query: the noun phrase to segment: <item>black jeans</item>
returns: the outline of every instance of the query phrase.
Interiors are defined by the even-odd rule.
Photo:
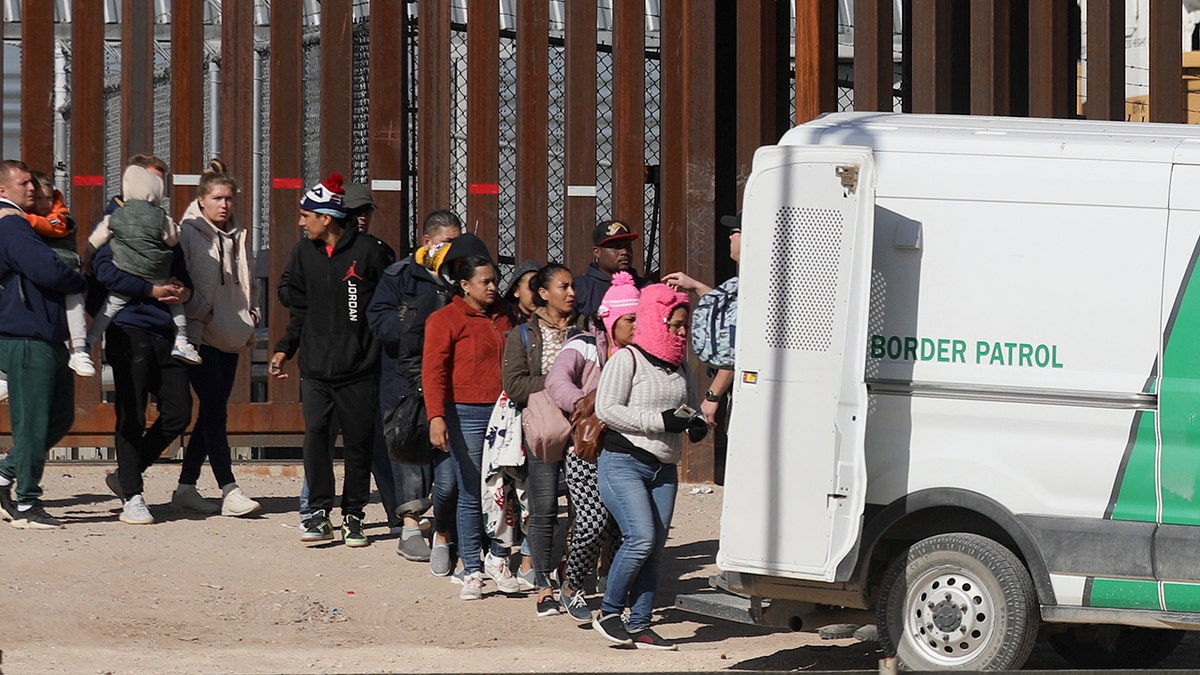
[[[335,414],[340,424],[344,445],[345,474],[341,507],[343,516],[352,515],[362,518],[369,499],[376,410],[378,406],[378,377],[371,377],[344,384],[338,384],[307,378],[301,380],[302,407],[306,428],[303,450],[305,475],[309,488],[309,512],[323,510],[328,516],[332,510],[335,493],[331,446],[331,422]]]
[[[116,397],[116,425],[115,444],[121,490],[126,498],[143,492],[142,474],[185,429],[190,421],[192,400],[188,378],[187,366],[171,357],[173,339],[159,337],[141,329],[113,324],[106,332],[106,354],[112,370]],[[151,394],[155,395],[159,416],[150,428],[146,428],[146,408]]]
[[[227,405],[234,385],[239,359],[239,354],[224,352],[208,345],[200,345],[199,350],[204,365],[187,368],[189,379],[198,400],[199,411],[185,450],[179,484],[195,485],[200,475],[204,460],[208,459],[218,486],[222,487],[235,482],[227,431]]]
[[[538,589],[550,588],[549,574],[556,566],[553,557],[554,534],[558,516],[558,491],[560,462],[543,462],[527,451],[526,456],[527,471],[526,490],[529,511],[526,534],[535,575],[535,584]]]

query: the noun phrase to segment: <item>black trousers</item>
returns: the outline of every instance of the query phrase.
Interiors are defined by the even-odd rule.
[[[328,515],[332,512],[335,493],[335,484],[332,466],[332,421],[336,413],[343,439],[345,472],[341,507],[343,516],[354,515],[362,518],[369,499],[376,410],[378,406],[378,377],[373,377],[339,385],[307,378],[301,381],[302,408],[306,427],[303,450],[306,481],[309,487],[309,513],[322,510]]]
[[[173,340],[156,336],[142,329],[113,325],[106,332],[106,355],[112,369],[116,398],[116,425],[115,444],[118,466],[118,475],[124,498],[144,492],[142,474],[190,424],[192,400],[187,366],[171,357]],[[146,408],[151,394],[155,395],[159,416],[150,428],[146,429]]]

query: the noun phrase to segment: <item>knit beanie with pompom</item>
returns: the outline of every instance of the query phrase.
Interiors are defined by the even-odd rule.
[[[635,314],[641,292],[635,285],[633,277],[627,272],[620,271],[613,274],[610,287],[603,297],[596,314],[602,319],[606,333],[612,343],[612,331],[615,324],[621,317],[630,314]]]
[[[686,355],[687,339],[683,336],[676,335],[670,332],[667,325],[670,315],[680,306],[689,306],[688,294],[675,291],[665,284],[652,284],[642,289],[636,313],[637,327],[634,336],[634,344],[653,356],[673,365],[679,365]]]

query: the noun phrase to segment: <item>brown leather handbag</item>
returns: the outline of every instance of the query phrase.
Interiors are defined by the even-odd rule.
[[[594,414],[594,406],[596,390],[592,389],[581,402],[585,409],[591,411],[575,422],[572,431],[572,438],[575,454],[582,459],[592,463],[596,463],[600,449],[602,448],[604,435],[607,430],[607,425]]]

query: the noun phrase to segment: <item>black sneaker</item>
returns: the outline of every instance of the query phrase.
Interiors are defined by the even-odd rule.
[[[677,650],[677,645],[671,642],[665,640],[651,629],[647,628],[642,630],[631,633],[633,644],[637,649],[646,649],[668,651],[673,651]]]
[[[22,511],[18,508],[14,508],[12,515],[13,519],[11,523],[12,527],[19,529],[41,529],[45,530],[60,529],[64,526],[61,521],[49,515],[45,510],[40,501],[35,501],[30,509]]]
[[[353,514],[344,515],[342,530],[342,536],[344,544],[350,547],[364,547],[368,545],[369,541],[363,530],[363,523],[361,517]]]
[[[632,638],[626,629],[621,616],[617,614],[606,614],[600,613],[597,617],[592,620],[592,625],[595,630],[606,639],[617,644],[628,645],[632,644]]]
[[[0,520],[9,521],[14,520],[14,515],[16,508],[11,496],[13,485],[12,482],[5,486],[0,486]]]
[[[538,617],[544,617],[556,615],[560,612],[560,606],[558,600],[551,594],[537,601],[536,606],[536,612]]]
[[[332,523],[324,510],[319,510],[312,513],[307,520],[304,521],[301,536],[301,542],[313,542],[334,539]]]

